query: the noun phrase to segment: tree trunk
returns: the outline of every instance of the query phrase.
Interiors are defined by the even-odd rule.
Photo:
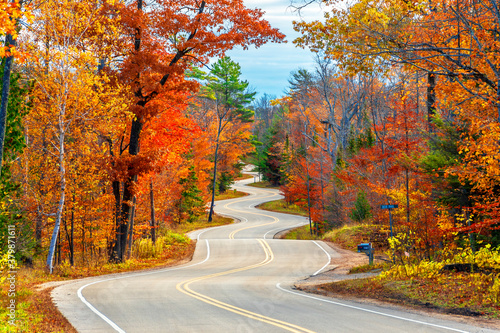
[[[70,245],[70,254],[71,252],[70,263],[72,267],[74,264],[74,207],[72,208],[71,219],[71,226]],[[73,203],[75,200],[75,198],[73,194]]]
[[[216,142],[216,147],[214,161],[213,183],[212,196],[209,214],[208,221],[208,222],[212,222],[214,205],[215,197],[215,189],[216,185],[217,167],[218,158],[219,142],[220,136],[222,129],[222,121],[223,120],[219,119],[218,130]]]
[[[322,213],[323,215],[325,211],[324,196],[324,186],[323,173],[324,175],[323,166],[323,155],[320,151],[320,177],[321,195],[321,207]],[[324,215],[323,216],[324,218]]]
[[[435,74],[431,72],[430,71],[427,75],[427,111],[428,115],[429,129],[433,128],[432,127],[431,125],[432,119],[435,114],[436,110],[435,106],[436,98],[435,92],[436,82]]]
[[[129,166],[129,176],[124,185],[123,196],[121,202],[121,209],[118,218],[116,233],[114,254],[117,256],[113,258],[116,262],[123,262],[127,243],[127,232],[133,204],[131,204],[134,196],[131,188],[137,179],[137,175],[133,174],[132,166]],[[139,141],[140,135],[143,125],[141,116],[133,120],[131,128],[129,146],[129,155],[136,156],[139,152]]]
[[[150,186],[150,197],[151,219],[150,223],[151,229],[151,237],[153,244],[155,243],[156,239],[156,234],[155,229],[156,231],[155,214],[154,194],[153,187],[153,183],[151,179]],[[135,209],[135,204],[134,207]]]
[[[112,188],[115,201],[114,213],[115,225],[115,230],[118,230],[120,225],[120,220],[121,194],[121,182],[115,179],[112,183]],[[110,254],[109,255],[110,261],[118,261],[117,250],[117,248],[120,246],[115,237],[115,241],[113,247]]]
[[[62,214],[65,202],[65,190],[66,186],[65,171],[65,147],[64,143],[65,133],[63,129],[63,125],[64,124],[60,123],[59,144],[59,164],[60,186],[60,197],[59,202],[55,216],[55,223],[53,232],[49,248],[46,265],[51,274],[53,270],[53,265],[54,253],[59,232]],[[64,112],[60,117],[61,121],[64,119]]]
[[[135,217],[136,201],[136,197],[134,197],[133,200],[133,205],[131,214],[130,225],[128,232],[128,241],[127,252],[127,256],[130,260],[131,254],[131,250],[133,242],[133,229]]]
[[[0,174],[1,174],[3,155],[4,144],[6,128],[7,111],[10,86],[10,80],[12,68],[14,60],[14,56],[10,56],[5,59],[4,71],[2,81],[2,88],[0,106]],[[6,39],[5,46],[15,46],[15,42],[10,34],[5,37]]]

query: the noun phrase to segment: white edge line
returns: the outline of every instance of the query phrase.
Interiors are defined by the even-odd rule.
[[[211,230],[223,227],[223,226],[227,226],[226,225],[222,225],[220,226],[205,228],[207,229],[203,230],[197,234],[197,238],[196,238],[198,242],[200,240],[200,236],[204,233],[210,230]]]
[[[412,319],[402,317],[385,313],[354,306],[337,302],[316,297],[301,293],[295,292],[282,288],[278,282],[275,286],[279,289],[285,292],[300,296],[333,304],[362,311],[372,313],[374,314],[392,318],[401,320],[420,324],[448,330],[463,333],[470,333],[470,332],[457,329],[440,325],[430,323]]]
[[[81,301],[93,312],[101,318],[119,333],[127,333],[117,325],[103,314],[96,309],[92,304],[88,302],[82,294],[82,290],[88,286],[95,284],[104,282],[109,281],[122,279],[141,276],[156,274],[165,272],[170,271],[182,269],[195,266],[201,264],[205,262],[209,259],[210,255],[210,250],[209,243],[207,239],[205,239],[207,247],[207,254],[206,258],[202,261],[191,265],[173,268],[144,273],[135,274],[128,276],[124,276],[112,278],[101,280],[86,284],[78,289],[77,294]]]
[[[312,242],[315,244],[327,255],[328,259],[327,263],[321,268],[313,274],[311,275],[314,276],[318,274],[325,268],[329,265],[331,261],[331,257],[329,253],[319,244],[315,241]]]
[[[264,234],[263,238],[266,239],[266,236],[270,233],[278,230],[281,231],[282,231],[295,228],[299,226],[305,225],[305,223],[301,222],[301,223],[294,225],[290,227],[284,228],[282,227],[273,229],[269,231]]]
[[[208,231],[213,230],[219,228],[225,227],[233,225],[237,225],[235,224],[226,224],[228,225],[223,225],[212,227],[207,228],[203,230],[199,233],[197,235],[197,241],[199,241],[202,234]],[[229,217],[235,219],[240,219],[241,223],[237,224],[240,225],[249,221],[248,220],[244,217],[241,217],[231,216]],[[243,218],[246,221],[242,221]],[[227,215],[225,216],[230,216],[228,215]]]

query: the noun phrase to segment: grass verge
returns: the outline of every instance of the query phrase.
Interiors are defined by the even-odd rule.
[[[242,176],[240,177],[235,178],[235,181],[241,180],[250,179],[254,178],[254,176],[250,174],[242,174]]]
[[[260,188],[264,188],[279,189],[279,187],[277,186],[273,186],[270,182],[266,181],[259,181],[261,182],[256,182],[247,184],[247,186],[250,186]]]
[[[233,199],[249,195],[246,193],[235,190],[228,190],[227,192],[215,196],[215,199],[216,201],[221,200]]]
[[[361,243],[372,243],[373,248],[380,254],[388,249],[388,244],[387,240],[389,236],[389,231],[385,226],[377,225],[359,224],[361,225],[356,225],[344,226],[340,228],[334,229],[326,233],[323,237],[324,240],[333,242],[346,249],[354,251],[357,251],[357,245]]]
[[[301,227],[292,229],[285,234],[282,238],[283,239],[304,240],[317,240],[322,238],[313,234],[311,236],[309,225],[306,225]]]
[[[339,296],[378,300],[419,309],[430,310],[434,312],[474,317],[480,317],[486,319],[500,319],[500,305],[482,299],[481,294],[471,281],[471,277],[464,273],[448,273],[440,279],[430,279],[416,278],[409,280],[383,280],[379,278],[356,279],[318,285],[310,288],[301,288],[305,291],[331,296]]]
[[[285,200],[274,200],[276,201],[271,201],[263,203],[257,206],[257,208],[264,210],[272,211],[277,212],[297,215],[304,216],[308,216],[308,211],[302,207],[295,204],[287,204]]]

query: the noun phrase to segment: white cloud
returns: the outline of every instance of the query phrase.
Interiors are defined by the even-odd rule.
[[[280,29],[281,32],[287,35],[288,44],[266,44],[258,49],[252,48],[246,50],[236,49],[227,53],[235,61],[239,63],[242,69],[242,75],[244,79],[248,80],[251,86],[260,93],[266,93],[280,97],[284,95],[284,91],[288,88],[288,80],[291,72],[301,68],[311,69],[314,67],[313,54],[307,50],[300,49],[295,47],[292,42],[299,34],[293,30],[292,21],[299,21],[304,18],[305,21],[320,20],[323,18],[323,10],[318,4],[314,3],[304,8],[301,12],[301,17],[291,8],[289,0],[266,0],[262,1],[252,0],[245,0],[245,5],[250,8],[259,8],[266,12],[264,17],[270,22],[273,27]]]

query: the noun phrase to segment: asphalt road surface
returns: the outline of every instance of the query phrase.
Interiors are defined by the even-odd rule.
[[[166,269],[84,279],[55,288],[52,295],[58,307],[79,332],[213,332],[217,333],[232,332],[385,332],[494,332],[458,322],[408,312],[395,307],[370,305],[318,296],[297,291],[292,288],[293,282],[329,269],[330,258],[339,255],[327,245],[319,241],[297,241],[272,239],[277,232],[307,223],[307,218],[259,210],[254,207],[260,203],[281,198],[276,190],[247,187],[242,184],[255,181],[251,179],[238,182],[235,188],[250,193],[247,197],[217,202],[216,209],[218,213],[236,217],[240,223],[193,232],[190,236],[198,240],[193,260],[188,264]]]

